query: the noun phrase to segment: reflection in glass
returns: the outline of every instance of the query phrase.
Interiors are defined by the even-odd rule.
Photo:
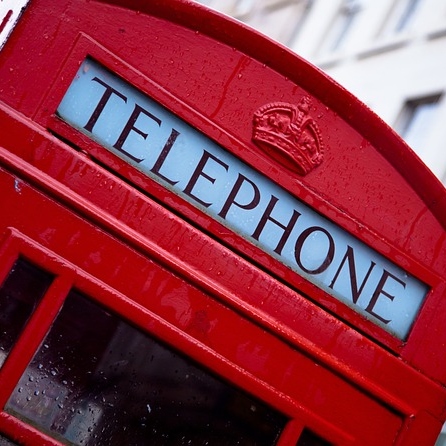
[[[18,259],[11,270],[0,288],[0,366],[2,365],[24,327],[29,318],[46,291],[51,282],[53,277],[48,273],[39,269],[23,259]]]
[[[4,437],[0,434],[0,446],[17,446],[17,444],[11,441]]]
[[[39,350],[26,370],[7,404],[7,411],[34,424],[65,443],[79,445],[158,445],[162,446],[177,445],[273,445],[286,421],[284,417],[260,402],[214,377],[194,364],[95,304],[77,292],[72,292]]]

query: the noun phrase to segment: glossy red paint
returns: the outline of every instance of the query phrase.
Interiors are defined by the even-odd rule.
[[[3,409],[17,381],[49,329],[70,287],[76,287],[135,325],[181,350],[238,387],[242,387],[288,417],[289,421],[277,445],[295,445],[304,427],[333,444],[382,445],[432,445],[446,416],[446,367],[444,318],[446,277],[446,194],[442,186],[394,132],[360,102],[317,69],[279,45],[229,19],[186,0],[139,1],[32,0],[0,54],[0,204],[0,275],[3,279],[18,256],[25,257],[57,277],[27,325],[0,372],[0,405]],[[80,64],[87,56],[95,59],[299,199],[425,283],[432,289],[406,341],[401,341],[347,307],[241,237],[140,172],[58,118],[55,113]],[[311,113],[327,141],[322,164],[305,176],[299,176],[262,151],[251,140],[253,114],[265,104],[278,102],[297,103],[303,95],[311,97]],[[0,431],[20,444],[61,444],[5,412],[0,413]]]

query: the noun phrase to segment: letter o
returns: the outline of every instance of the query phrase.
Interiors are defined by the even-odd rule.
[[[313,275],[321,273],[327,269],[332,262],[334,257],[335,251],[335,246],[333,238],[329,232],[325,228],[314,226],[316,227],[310,227],[303,231],[298,238],[295,245],[295,257],[297,264],[305,273]],[[327,237],[329,244],[328,251],[325,258],[319,267],[313,269],[309,269],[305,267],[302,263],[301,258],[301,253],[303,245],[309,236],[313,233],[318,231],[324,233]]]

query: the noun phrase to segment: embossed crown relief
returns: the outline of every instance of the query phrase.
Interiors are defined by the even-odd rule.
[[[303,97],[297,105],[279,102],[267,104],[261,107],[255,112],[253,120],[253,134],[252,139],[254,143],[269,155],[285,166],[303,176],[307,174],[321,163],[323,159],[323,146],[319,129],[315,121],[309,115],[309,107],[311,102],[309,97]]]

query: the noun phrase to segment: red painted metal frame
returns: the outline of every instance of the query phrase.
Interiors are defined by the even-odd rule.
[[[213,11],[209,11],[201,5],[189,0],[155,0],[148,2],[141,0],[129,0],[124,4],[122,0],[97,0],[108,4],[112,4],[159,17],[210,37],[240,51],[259,62],[273,69],[291,81],[298,81],[298,85],[318,98],[331,110],[339,114],[375,146],[392,165],[406,180],[444,227],[446,226],[446,199],[443,186],[439,182],[425,167],[418,157],[410,150],[403,140],[364,104],[320,70],[276,42],[243,26],[238,22]]]
[[[3,245],[2,257],[14,260],[20,255],[58,277],[35,313],[0,373],[0,405],[4,405],[19,378],[50,326],[70,288],[74,287],[138,326],[179,349],[251,393],[259,395],[263,400],[276,407],[293,419],[298,415],[297,419],[308,417],[309,407],[301,407],[291,395],[300,389],[295,388],[294,377],[288,376],[288,392],[280,391],[277,382],[285,382],[279,368],[261,365],[266,349],[271,351],[267,359],[273,364],[279,363],[281,357],[292,357],[297,353],[275,337],[224,307],[216,301],[209,300],[203,292],[194,289],[184,281],[164,271],[138,254],[128,252],[128,248],[104,234],[100,237],[95,226],[88,224],[35,191],[24,179],[20,179],[20,197],[8,194],[11,200],[18,200],[24,216],[15,211],[2,214],[2,224],[15,219],[15,225],[32,237],[23,235],[15,229],[9,230]],[[118,258],[125,258],[130,268],[140,267],[140,271],[152,270],[153,288],[165,290],[167,277],[172,288],[178,292],[179,287],[187,287],[189,291],[175,296],[169,305],[151,295],[150,302],[142,300],[147,293],[145,279],[136,287],[134,283],[123,283],[128,276],[127,267],[115,274],[114,285],[124,287],[126,294],[122,294],[99,280],[101,265],[96,272],[86,259],[91,274],[85,273],[65,259],[76,259],[76,265],[81,264],[78,257],[86,257],[84,237],[92,250],[100,246],[109,260],[109,266]],[[47,444],[55,445],[59,443],[3,412],[0,416],[0,428],[18,442],[20,438],[33,442],[43,441]],[[53,208],[51,212],[45,212],[46,217],[57,221],[53,225],[44,218],[40,221],[45,228],[55,232],[56,238],[66,238],[65,248],[61,249],[62,244],[56,239],[51,244],[65,257],[61,257],[36,243],[35,238],[45,241],[41,231],[34,223],[39,216],[32,213]],[[324,432],[330,432],[334,441],[349,445],[352,441],[327,420],[314,413],[307,423]],[[286,430],[280,444],[294,444],[303,426],[296,421],[292,421]],[[3,174],[0,183],[4,192],[16,187],[19,162],[14,162],[16,173],[14,177]],[[210,321],[214,321],[214,327],[203,326],[200,318],[185,318],[184,312],[194,314],[205,312]],[[28,167],[24,171],[28,178],[46,183],[52,181],[41,174]],[[77,251],[68,240],[73,238],[72,227],[77,227]],[[306,361],[310,368],[318,367],[307,360],[299,358],[299,367],[303,367]],[[76,199],[67,191],[61,190],[67,202]],[[251,344],[244,355],[240,353],[240,347]],[[64,214],[64,230],[58,223],[61,219],[59,214]],[[182,271],[182,275],[193,279],[192,272]],[[368,404],[367,398],[357,393],[363,404]],[[87,205],[80,201],[71,208]],[[350,387],[349,383],[340,381],[339,385]],[[226,327],[231,327],[232,337],[228,335]],[[333,385],[328,378],[323,386]],[[182,301],[181,295],[187,296],[187,301]],[[95,218],[99,224],[100,211]],[[151,244],[146,241],[145,252]],[[213,289],[212,293],[217,294],[222,291]],[[221,328],[215,327],[216,320]],[[377,404],[371,401],[372,407]]]
[[[432,444],[446,415],[446,357],[443,352],[446,336],[443,323],[446,261],[446,192],[409,148],[367,108],[321,72],[279,45],[235,22],[189,1],[169,0],[138,1],[33,0],[0,55],[0,126],[9,132],[0,135],[0,163],[3,167],[1,233],[14,241],[0,258],[0,275],[4,274],[19,251],[58,274],[59,280],[45,298],[0,373],[2,405],[60,305],[64,289],[75,280],[90,295],[134,323],[175,345],[229,380],[267,401],[292,419],[278,444],[294,444],[305,425],[338,444]],[[88,54],[294,195],[429,285],[432,289],[407,341],[401,342],[320,290],[189,204],[138,172],[57,118],[55,112],[78,67]],[[251,118],[260,105],[278,100],[295,101],[303,95],[310,95],[322,134],[332,136],[324,163],[308,176],[300,179],[260,152],[251,141]],[[144,284],[124,278],[148,268],[168,274],[172,281],[186,287],[195,298],[184,304],[198,312],[204,309],[223,326],[232,327],[227,336],[223,327],[211,335],[192,322],[189,326],[154,302],[140,301]],[[15,438],[22,435],[25,443],[59,444],[4,413],[0,415],[0,428]],[[239,358],[236,335],[258,341],[259,351],[267,351],[268,362],[260,367],[260,356],[246,350],[244,359]],[[94,249],[104,253],[102,264],[96,265],[89,258]],[[70,246],[70,234],[81,231],[83,244]],[[114,258],[129,258],[119,273]],[[301,381],[313,388],[309,395],[299,387]],[[21,195],[11,186],[15,180],[23,186]],[[32,329],[41,334],[32,340]],[[48,238],[48,227],[56,234]]]
[[[423,171],[427,183],[432,182],[437,186],[431,191],[433,196],[438,196],[441,187],[419,161],[398,138],[394,145],[395,136],[379,119],[363,106],[362,115],[366,114],[369,122],[380,122],[381,128],[379,134],[369,138],[371,142],[365,141],[363,134],[355,133],[352,128],[358,126],[355,116],[348,114],[348,126],[338,120],[338,115],[344,115],[360,103],[330,81],[331,90],[335,97],[339,89],[344,93],[343,101],[329,110],[321,103],[320,112],[333,118],[337,133],[342,133],[343,138],[349,141],[356,139],[360,141],[360,152],[350,161],[358,164],[360,155],[364,158],[362,169],[376,167],[376,181],[380,180],[379,190],[364,190],[362,175],[343,161],[346,155],[342,153],[330,161],[334,166],[331,172],[323,172],[322,167],[309,179],[300,180],[279,168],[269,159],[264,159],[259,152],[246,144],[247,136],[234,138],[237,133],[236,122],[218,124],[218,116],[210,120],[212,113],[190,107],[190,91],[194,86],[186,84],[173,96],[167,80],[173,77],[172,73],[167,73],[162,83],[155,83],[151,78],[160,77],[158,70],[149,77],[140,71],[132,70],[126,62],[111,54],[120,52],[107,50],[90,38],[83,38],[74,29],[70,39],[79,43],[71,43],[62,70],[57,72],[57,77],[62,80],[54,82],[55,87],[44,100],[43,107],[37,109],[36,119],[74,143],[133,181],[137,178],[138,185],[157,197],[162,202],[171,204],[175,210],[229,243],[242,254],[259,262],[267,269],[308,296],[317,296],[317,301],[347,321],[354,321],[355,326],[391,348],[405,351],[408,357],[418,354],[424,357],[426,350],[416,351],[418,345],[425,342],[426,327],[432,323],[432,317],[438,314],[437,307],[443,297],[435,273],[442,275],[444,259],[440,254],[443,245],[441,220],[427,221],[428,215],[424,209],[432,204],[421,201],[406,184]],[[311,205],[388,257],[396,259],[401,266],[433,288],[434,292],[411,335],[414,340],[409,346],[402,343],[371,323],[364,320],[344,305],[339,303],[277,262],[265,256],[254,247],[235,235],[228,236],[227,230],[145,177],[135,172],[125,164],[69,127],[48,118],[55,110],[79,63],[86,54],[91,54],[126,77],[133,84],[170,108],[180,116],[216,140],[224,138],[225,147],[245,160]],[[288,54],[290,61],[298,62],[300,69],[313,70],[313,77],[307,73],[299,79],[299,87],[291,85],[293,92],[303,84],[319,99],[320,93],[314,89],[320,85],[319,78],[324,76],[293,55]],[[414,172],[404,173],[404,177],[396,178],[394,173],[395,167],[383,163],[381,152],[389,158],[404,147],[404,156],[397,166],[401,170],[418,163]],[[408,221],[407,226],[416,225],[417,232],[411,235],[415,227],[401,236],[402,216],[410,212],[420,217]],[[280,81],[286,89],[290,91],[290,79],[284,79],[282,74],[268,81],[274,85]],[[380,145],[383,134],[388,135],[392,145],[387,141],[387,151]],[[184,69],[174,78],[176,84],[184,82]],[[186,34],[183,39],[191,39],[186,30],[176,28],[172,32]],[[159,27],[160,32],[170,24],[158,22],[150,28]],[[174,2],[183,17],[184,5]],[[210,101],[202,100],[199,105],[202,109]],[[363,214],[368,206],[372,207],[372,213]],[[165,9],[154,7],[158,15]],[[274,73],[268,72],[262,77],[273,77]],[[319,83],[314,85],[305,85],[314,81],[314,77]],[[334,186],[332,178],[336,178],[339,187]],[[364,207],[364,198],[372,203]],[[423,368],[423,359],[416,365]],[[280,48],[282,57],[288,55]],[[218,47],[213,57],[218,57]],[[427,188],[416,186],[424,192]],[[353,196],[349,189],[357,191]],[[248,33],[243,27],[240,32]],[[255,33],[253,39],[260,39]],[[243,60],[247,57],[237,54]],[[369,152],[376,152],[372,158]],[[418,327],[422,327],[421,332],[416,331]],[[126,29],[124,21],[121,29]],[[326,195],[330,189],[332,196]],[[263,72],[268,68],[261,66]],[[344,175],[351,170],[352,174]],[[406,243],[409,237],[411,244]],[[217,21],[223,19],[216,16]],[[233,56],[236,52],[231,48]],[[218,105],[219,110],[225,109]],[[239,131],[247,132],[245,128]],[[378,136],[378,142],[373,145]],[[422,250],[416,247],[422,245]],[[387,180],[393,176],[392,181]]]
[[[377,398],[399,412],[406,421],[407,428],[421,418],[420,408],[429,406],[435,413],[443,413],[443,401],[441,389],[389,354],[383,354],[376,345],[346,327],[334,318],[317,312],[317,308],[305,299],[300,299],[288,288],[270,279],[224,248],[214,245],[210,239],[195,229],[167,215],[160,206],[149,202],[129,186],[112,177],[83,156],[61,146],[57,140],[49,141],[42,147],[43,151],[58,151],[58,158],[71,165],[73,172],[83,167],[86,176],[97,177],[96,181],[115,181],[136,209],[152,208],[151,220],[155,228],[159,227],[154,216],[154,209],[161,213],[158,218],[168,232],[178,236],[151,242],[159,231],[135,231],[123,224],[75,193],[7,151],[1,150],[2,164],[15,171],[15,180],[10,180],[11,188],[15,187],[14,182],[18,177],[21,192],[32,188],[26,186],[28,181],[71,209],[89,218],[97,226],[130,244],[195,283],[207,293],[211,293],[216,299],[225,303],[250,319],[265,327],[277,336],[315,360],[317,364],[324,364],[334,375],[326,375],[323,379],[316,374],[321,383],[316,390],[320,392],[326,385],[335,396],[343,388],[335,377],[340,373],[345,383],[350,382]],[[5,193],[9,201],[3,201],[4,209],[10,209],[11,216],[3,215],[5,222],[13,221],[34,240],[47,244],[46,230],[59,227],[58,221],[64,221],[65,238],[55,237],[51,246],[75,264],[80,265],[85,255],[86,243],[81,244],[74,253],[69,241],[75,227],[79,231],[80,223],[69,223],[69,215],[61,218],[54,209],[43,207],[34,196],[30,197],[28,205],[17,204],[17,195]],[[140,307],[133,314],[127,315],[121,302],[125,302],[124,296],[130,296],[131,301],[138,302],[142,291],[135,286],[134,282],[125,283],[122,279],[115,278],[116,284],[110,277],[115,258],[125,258],[124,254],[105,253],[102,257],[110,260],[93,269],[87,256],[87,266],[94,281],[103,279],[118,288],[124,286],[122,298],[117,300],[115,310],[137,323],[144,312]],[[297,419],[304,419],[306,423],[332,440],[342,444],[356,443],[332,427],[326,426],[320,416],[324,409],[319,407],[317,412],[310,409],[311,403],[295,397],[295,405],[298,400]],[[206,265],[218,265],[221,258],[225,258],[225,270],[217,269],[212,272],[214,278],[204,275],[198,258],[179,259],[168,252],[180,245],[193,254],[194,250],[190,245],[202,245],[207,239]],[[307,337],[302,336],[283,325],[284,316],[297,318],[297,310],[301,320],[298,325],[303,329],[307,324]],[[249,305],[249,299],[267,293],[271,300],[263,312]],[[201,353],[196,358],[231,379],[230,373],[219,367],[215,356],[207,357]],[[95,252],[95,246],[101,246],[103,251],[111,243],[98,238],[99,234],[94,230],[94,236],[88,236],[88,248]],[[326,349],[310,341],[315,324],[319,328],[319,341],[323,341],[321,328],[327,327]],[[384,417],[370,408],[366,409],[363,401],[355,404],[363,409],[367,422],[357,423],[357,429],[369,424],[369,416],[378,417],[383,423]],[[381,365],[368,371],[367,350],[372,357],[379,354]],[[296,313],[289,314],[290,308],[283,308],[283,301],[287,301],[287,295],[296,299]],[[346,399],[346,410],[350,417],[350,396],[353,389],[342,391],[342,398]],[[273,350],[280,353],[277,364],[290,357],[290,352],[284,353],[275,345]],[[51,226],[46,220],[36,225],[42,212],[56,222]],[[282,404],[275,403],[292,418],[295,413]],[[339,402],[335,401],[336,407],[329,407],[327,412],[342,412]],[[372,444],[379,440],[365,429],[364,433]],[[140,272],[144,268],[130,261],[125,263]],[[248,281],[251,285],[249,291],[238,297]],[[281,367],[266,367],[265,372],[271,373],[275,368],[281,374]],[[253,390],[245,380],[236,382],[245,388]],[[23,218],[19,218],[13,202],[23,211]],[[23,121],[20,126],[24,137],[31,136],[25,129]],[[336,326],[338,344],[333,344],[333,330]],[[283,393],[291,397],[295,383]],[[360,444],[368,443],[357,431],[354,437],[361,439]],[[42,134],[32,132],[32,139],[38,141]],[[268,401],[267,392],[264,387],[259,394]],[[274,307],[277,303],[275,318],[268,314]],[[220,335],[218,339],[226,345],[228,338]],[[299,382],[307,374],[299,370]],[[14,432],[15,422],[10,420],[8,424]],[[239,329],[234,332],[238,336],[247,330]],[[234,324],[226,321],[226,326],[234,330]],[[124,277],[131,275],[131,271],[124,270]],[[351,349],[351,343],[354,338],[356,350]],[[194,356],[191,352],[180,343],[182,349]],[[349,343],[343,342],[341,338],[350,339]],[[412,437],[414,429],[407,429]],[[311,377],[315,374],[313,370],[308,372]],[[38,214],[31,214],[33,207]],[[166,228],[166,222],[174,226]],[[248,362],[257,359],[247,357]],[[299,363],[299,368],[303,367],[304,361]],[[226,357],[231,355],[225,348]],[[194,349],[197,343],[195,331],[195,336]],[[37,435],[32,429],[30,435]],[[104,302],[111,303],[108,297]],[[297,379],[291,376],[293,383]],[[41,155],[39,150],[34,155]],[[284,313],[277,313],[282,308]],[[320,316],[320,323],[315,322]],[[161,314],[159,309],[154,313]]]
[[[275,274],[298,291],[317,301],[336,313],[340,317],[348,321],[355,320],[355,325],[391,348],[399,351],[406,345],[374,324],[362,319],[351,309],[322,292],[312,284],[288,269],[274,259],[264,255],[262,251],[236,234],[228,235],[228,229],[199,211],[195,207],[138,171],[60,119],[54,114],[49,115],[48,111],[55,111],[82,61],[89,56],[100,62],[106,67],[113,68],[114,72],[129,81],[140,90],[148,93],[150,97],[165,105],[188,122],[193,122],[194,126],[215,139],[225,134],[227,148],[235,154],[270,177],[275,177],[276,181],[285,184],[283,178],[287,173],[279,170],[267,159],[267,166],[260,166],[258,149],[254,154],[241,142],[222,129],[217,127],[206,117],[200,114],[153,82],[87,36],[80,34],[76,40],[69,59],[60,72],[60,80],[54,83],[36,118],[57,134],[87,151],[88,154],[140,187],[153,197],[166,204],[173,210],[180,213],[190,221],[198,225],[218,237],[225,243],[230,245],[242,255],[260,264],[268,271]],[[436,291],[441,289],[439,285],[441,279],[432,271],[415,262],[403,251],[391,245],[389,241],[383,243],[382,236],[375,234],[373,230],[352,218],[346,220],[346,210],[342,211],[312,190],[297,189],[295,174],[292,178],[293,185],[288,185],[289,192],[330,216],[332,220],[349,229],[353,234],[390,258],[398,258],[398,262],[406,270],[423,281]],[[437,299],[433,296],[429,300],[433,302]],[[442,293],[434,293],[441,298]],[[274,167],[275,173],[270,170]]]

